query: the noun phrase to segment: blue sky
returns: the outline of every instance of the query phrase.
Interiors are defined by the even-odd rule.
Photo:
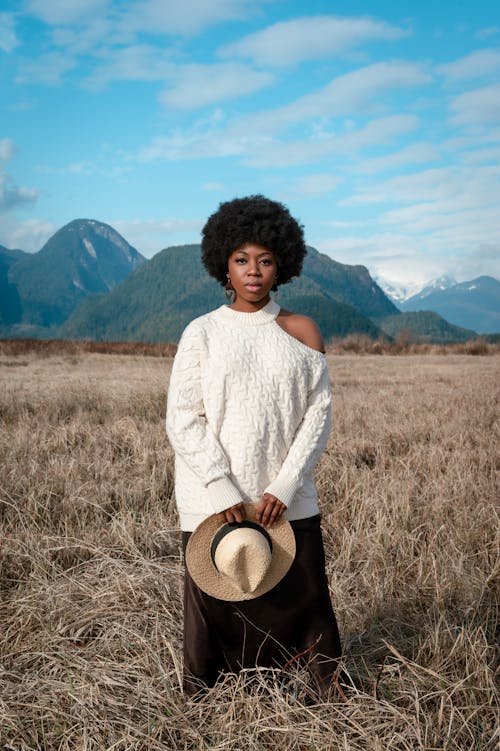
[[[371,272],[398,282],[421,282],[448,272],[461,281],[485,273],[500,278],[500,6],[495,0],[401,2],[253,0],[4,0],[0,7],[0,245],[37,251],[53,232],[76,217],[93,218],[110,223],[148,257],[169,245],[199,241],[201,225],[222,200],[259,192],[286,203],[304,225],[307,242],[343,263],[363,263]]]

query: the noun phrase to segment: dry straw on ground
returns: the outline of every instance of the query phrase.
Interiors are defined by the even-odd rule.
[[[346,666],[356,686],[347,694],[320,700],[300,672],[290,676],[284,689],[281,675],[246,674],[228,677],[198,702],[186,702],[180,692],[181,562],[173,493],[172,453],[164,433],[163,419],[170,360],[132,355],[67,352],[39,355],[28,349],[0,354],[0,749],[4,750],[91,751],[138,749],[215,749],[219,751],[316,750],[492,751],[498,747],[498,695],[495,688],[495,633],[498,627],[498,450],[499,356],[436,355],[384,356],[330,355],[335,414],[332,438],[317,470],[332,597],[344,638]]]

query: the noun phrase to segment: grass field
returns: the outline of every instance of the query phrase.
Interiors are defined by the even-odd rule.
[[[344,642],[346,667],[356,686],[347,694],[320,701],[299,672],[295,677],[295,692],[282,693],[273,677],[253,673],[228,677],[198,702],[187,702],[181,694],[182,566],[173,491],[173,464],[163,422],[171,358],[75,351],[36,351],[0,353],[0,750],[36,750],[215,749],[222,751],[318,750],[492,751],[498,749],[498,695],[496,687],[500,555],[498,538],[500,355],[329,355],[334,399],[334,430],[317,471],[331,594]]]

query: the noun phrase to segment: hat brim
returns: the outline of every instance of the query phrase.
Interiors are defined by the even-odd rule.
[[[191,535],[187,545],[185,557],[187,570],[196,584],[207,594],[217,599],[229,601],[239,601],[257,598],[274,588],[289,570],[295,557],[296,548],[295,537],[290,523],[282,516],[266,529],[272,541],[272,558],[271,563],[263,579],[257,588],[252,593],[242,593],[228,577],[218,571],[211,558],[211,545],[213,537],[220,528],[226,524],[222,516],[218,514],[214,514],[203,521]],[[250,503],[245,503],[246,520],[256,522],[256,504]]]

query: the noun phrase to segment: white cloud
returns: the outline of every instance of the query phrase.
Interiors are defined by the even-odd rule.
[[[371,226],[390,229],[389,231],[375,232],[368,236],[353,236],[339,237],[324,241],[323,247],[340,259],[354,257],[388,278],[403,281],[418,280],[418,266],[422,269],[427,279],[445,272],[466,278],[482,273],[499,274],[500,261],[492,252],[481,260],[481,272],[476,258],[476,264],[470,249],[498,247],[491,240],[500,236],[500,166],[455,165],[392,178],[361,187],[350,197],[337,205],[382,204],[383,210],[369,221]]]
[[[133,170],[130,164],[110,164],[100,153],[93,160],[85,159],[60,166],[56,166],[42,163],[34,165],[33,169],[37,174],[44,175],[54,175],[58,177],[76,177],[85,178],[91,176],[97,176],[100,178],[110,179],[116,182],[126,182],[127,175]]]
[[[373,158],[366,158],[362,160],[356,165],[356,169],[360,172],[378,174],[395,169],[399,169],[404,166],[410,164],[433,162],[439,161],[441,157],[440,151],[433,145],[429,143],[415,143],[407,146],[399,151]]]
[[[16,185],[13,181],[10,175],[0,168],[0,213],[6,213],[20,206],[28,204],[34,203],[39,194],[37,190],[33,188],[22,187]]]
[[[334,237],[315,244],[319,251],[326,253],[339,262],[350,264],[356,263],[365,265],[373,276],[379,275],[400,283],[416,282],[421,283],[440,275],[446,270],[446,262],[427,253],[417,239],[406,234],[389,233],[375,233],[364,236],[356,236]]]
[[[375,233],[364,236],[350,236],[328,239],[315,245],[319,250],[344,263],[361,263],[368,268],[372,276],[379,276],[400,284],[423,284],[446,273],[453,275],[458,280],[469,280],[481,274],[488,274],[500,279],[500,257],[499,246],[484,243],[479,240],[468,238],[461,245],[458,228],[452,238],[454,244],[450,249],[450,237],[444,236],[438,237],[399,233]]]
[[[59,52],[51,52],[39,56],[36,60],[30,61],[25,61],[21,64],[19,73],[15,79],[17,83],[42,84],[52,86],[59,85],[67,73],[75,67],[75,60],[69,55]]]
[[[143,254],[150,257],[162,249],[174,244],[183,244],[189,242],[199,242],[200,235],[204,220],[192,219],[180,219],[148,220],[138,219],[132,220],[114,219],[107,222],[112,226]]]
[[[172,0],[146,0],[131,4],[127,7],[120,24],[120,30],[136,34],[142,32],[151,34],[168,35],[180,34],[192,35],[223,21],[234,20],[244,21],[261,3],[256,0],[183,0],[179,3]]]
[[[386,143],[390,143],[399,136],[413,131],[419,127],[419,119],[413,115],[392,115],[387,117],[379,118],[370,121],[360,128],[339,135],[335,144],[335,148],[340,150],[341,153],[348,152],[356,152],[372,146],[379,146]]]
[[[462,133],[461,135],[443,140],[441,146],[451,152],[459,152],[465,150],[470,150],[470,153],[477,148],[482,148],[486,145],[493,144],[500,142],[500,126],[498,127],[489,127],[487,130],[483,129],[479,132],[477,129],[473,132]]]
[[[209,65],[192,64],[177,67],[174,86],[160,93],[159,100],[168,107],[180,109],[196,109],[210,105],[223,100],[232,99],[252,93],[270,85],[274,81],[274,77],[268,73],[252,70],[247,66],[236,63],[222,63]]]
[[[39,194],[36,189],[16,185],[10,174],[9,174],[0,163],[0,213],[5,214],[18,207],[32,203],[36,200]],[[6,162],[10,160],[15,152],[15,145],[11,138],[4,138],[0,140],[0,162]]]
[[[496,35],[500,34],[500,27],[494,26],[490,27],[489,27],[479,30],[476,35],[479,38],[485,38]]]
[[[176,77],[178,68],[172,63],[172,55],[169,49],[159,49],[151,45],[133,45],[117,49],[111,48],[102,48],[98,54],[99,61],[91,74],[84,79],[84,86],[94,90],[101,90],[114,81],[148,81],[163,80]]]
[[[465,164],[478,164],[482,163],[487,164],[496,163],[500,163],[500,144],[489,148],[478,148],[465,153],[462,155],[462,159]]]
[[[25,13],[40,19],[51,28],[51,37],[54,44],[72,56],[83,54],[99,54],[99,47],[134,46],[141,35],[173,38],[180,35],[189,36],[199,33],[218,23],[233,20],[244,21],[268,0],[188,0],[178,3],[171,0],[135,0],[131,2],[118,2],[114,0],[26,0]],[[119,76],[117,80],[125,80],[125,76]]]
[[[217,182],[207,182],[202,184],[202,190],[219,192],[225,190],[225,186],[221,183]]]
[[[350,227],[359,226],[363,222],[358,222],[333,220],[328,222],[327,221],[327,226],[337,229],[345,229]]]
[[[446,211],[448,206],[457,206],[457,201],[461,201],[460,208],[464,205],[479,205],[486,200],[488,204],[498,201],[499,189],[500,167],[483,166],[471,168],[457,166],[431,169],[420,172],[394,177],[387,180],[375,182],[371,185],[358,188],[357,193],[344,202],[348,204],[397,203],[412,203],[411,209],[395,209],[390,215],[403,216],[404,212],[415,209],[414,204],[423,202],[426,210]]]
[[[246,65],[238,63],[192,64],[179,64],[173,60],[174,52],[167,48],[161,50],[151,45],[132,45],[124,48],[107,48],[99,50],[99,62],[90,75],[84,79],[84,85],[90,89],[99,91],[116,81],[163,81],[168,87],[158,94],[158,100],[165,106],[178,109],[197,109],[221,101],[249,94],[273,83],[274,78],[270,73],[255,71]]]
[[[241,155],[244,150],[244,144],[237,139],[220,138],[221,134],[213,131],[200,134],[197,127],[185,132],[173,131],[167,136],[153,138],[149,144],[139,149],[137,153],[129,155],[125,158],[131,162],[145,163],[154,162],[160,160],[173,160],[228,157]]]
[[[244,165],[260,168],[278,167],[285,168],[298,165],[314,163],[321,161],[333,151],[335,147],[334,139],[321,141],[307,140],[297,140],[281,141],[270,138],[258,138],[254,136],[252,139],[241,137],[234,142],[239,144],[242,161]]]
[[[482,275],[488,275],[500,280],[500,244],[486,243],[473,244],[473,249],[457,260],[457,278],[462,281],[470,280]]]
[[[49,25],[56,25],[60,24],[64,25],[84,21],[93,16],[105,14],[110,5],[110,0],[29,0],[26,4],[26,12],[39,18]]]
[[[56,47],[65,48],[73,55],[90,54],[96,54],[98,57],[101,45],[111,45],[121,42],[117,35],[115,23],[111,19],[99,14],[94,18],[88,19],[84,24],[80,25],[76,24],[72,26],[59,26],[52,29],[51,37],[53,42]],[[128,41],[124,39],[123,42]]]
[[[225,45],[220,50],[221,57],[240,57],[252,59],[259,64],[283,67],[296,64],[302,61],[336,57],[371,41],[387,41],[399,39],[409,33],[406,29],[394,26],[386,22],[366,17],[352,18],[344,18],[332,16],[312,16],[283,21],[246,36],[236,42]]]
[[[93,23],[103,18],[112,23],[115,33],[133,39],[137,34],[144,33],[163,36],[170,35],[197,33],[213,25],[224,21],[235,20],[243,21],[267,0],[184,0],[178,3],[171,0],[137,0],[121,3],[110,0],[27,0],[25,11],[52,26],[67,26]]]
[[[241,144],[244,151],[243,163],[255,167],[285,167],[322,161],[331,154],[338,154],[353,160],[358,152],[375,145],[379,146],[384,143],[389,143],[399,136],[415,129],[418,125],[418,119],[411,115],[395,115],[385,118],[381,118],[370,121],[363,127],[321,139],[279,141],[272,138],[249,141]]]
[[[88,160],[82,160],[84,161],[70,163],[67,167],[62,169],[62,174],[79,175],[89,175],[93,174],[97,172],[97,166],[95,163]]]
[[[10,104],[6,106],[6,110],[10,112],[25,112],[31,110],[36,106],[36,102],[33,100],[23,100],[21,99]]]
[[[467,125],[488,125],[500,123],[500,84],[493,85],[484,87],[463,93],[453,98],[450,104],[450,109],[453,113],[451,119],[454,124]]]
[[[15,151],[14,142],[9,138],[0,139],[0,161],[9,161],[12,157]]]
[[[340,177],[327,173],[319,173],[305,176],[295,182],[292,188],[293,194],[310,197],[332,192],[336,188],[341,181]]]
[[[52,223],[42,220],[31,218],[23,222],[19,222],[13,215],[0,216],[0,244],[12,249],[19,249],[29,252],[37,252],[57,229]]]
[[[361,128],[320,140],[303,138],[280,141],[267,134],[265,128],[261,131],[256,127],[244,129],[244,120],[219,128],[220,118],[216,109],[216,117],[211,120],[201,120],[188,130],[170,132],[167,136],[155,138],[137,152],[126,157],[128,161],[144,163],[160,160],[170,160],[238,157],[243,164],[254,167],[284,167],[317,162],[325,159],[329,154],[338,153],[353,158],[357,151],[372,146],[391,142],[400,135],[414,130],[418,125],[418,119],[411,115],[396,115],[371,121]]]
[[[364,115],[386,109],[388,105],[387,95],[392,91],[421,86],[430,82],[430,77],[422,65],[401,61],[376,63],[356,70],[336,78],[323,88],[301,97],[291,104],[265,112],[255,113],[246,117],[242,123],[246,129],[258,128],[267,132],[283,130],[291,125],[312,118]]]
[[[436,67],[437,72],[450,82],[454,83],[481,77],[493,75],[500,70],[500,49],[484,49],[469,54],[451,63],[443,64]]]
[[[11,53],[20,43],[16,35],[14,18],[13,14],[7,13],[0,13],[0,50],[6,53]]]
[[[335,257],[339,257],[345,258],[347,253],[353,253],[351,251],[362,252],[364,258],[374,257],[393,257],[396,253],[398,257],[411,255],[413,251],[413,247],[408,236],[400,234],[390,233],[376,233],[371,235],[361,236],[354,235],[331,238],[316,244],[318,248],[325,252],[337,254]]]
[[[447,212],[436,210],[435,206],[427,204],[416,207],[415,218],[411,220],[411,214],[400,215],[395,212],[389,212],[380,217],[381,223],[399,223],[407,233],[412,234],[432,233],[437,237],[452,236],[455,242],[459,233],[463,239],[467,236],[472,236],[476,242],[483,238],[487,239],[500,231],[500,220],[498,216],[498,207],[474,208],[467,208],[458,206],[455,211],[450,204]]]

